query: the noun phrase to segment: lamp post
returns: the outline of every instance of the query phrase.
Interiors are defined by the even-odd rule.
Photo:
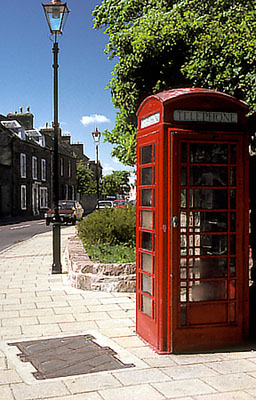
[[[96,176],[97,194],[97,202],[99,199],[99,178],[98,161],[98,148],[100,140],[101,134],[98,130],[96,126],[94,132],[92,132],[93,139],[95,144],[95,152],[96,170]]]
[[[53,129],[54,127],[54,141],[53,164],[53,204],[54,212],[53,235],[53,255],[52,274],[62,274],[61,257],[60,222],[58,210],[59,196],[59,170],[58,147],[59,124],[58,119],[58,54],[59,50],[58,43],[58,35],[62,33],[69,11],[66,3],[63,3],[59,0],[52,0],[51,2],[42,4],[45,14],[50,31],[53,36],[53,69],[54,73],[53,82],[54,114]]]

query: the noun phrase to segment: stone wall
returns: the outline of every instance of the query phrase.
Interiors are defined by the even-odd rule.
[[[72,287],[85,290],[90,290],[124,292],[136,292],[136,263],[123,263],[105,264],[91,261],[85,251],[81,240],[76,236],[68,238],[68,275]]]

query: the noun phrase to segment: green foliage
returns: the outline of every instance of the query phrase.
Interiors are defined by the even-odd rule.
[[[91,245],[85,244],[86,250],[88,255],[92,261],[99,261],[105,263],[128,263],[136,261],[136,251],[135,247],[118,245],[113,246],[100,244],[96,245]]]
[[[256,111],[256,2],[245,0],[183,0],[179,1],[171,0],[102,0],[101,4],[96,7],[93,13],[96,29],[104,28],[109,38],[105,51],[110,59],[117,58],[118,62],[115,67],[109,85],[111,92],[113,104],[118,110],[115,127],[112,131],[105,131],[106,140],[115,145],[114,149],[112,154],[125,164],[130,165],[135,165],[136,110],[143,99],[150,94],[175,87],[182,86],[206,87],[234,95],[249,104],[251,115]]]
[[[84,164],[80,162],[77,166],[77,191],[80,193],[96,193],[96,181],[95,183],[93,172],[87,168]]]
[[[125,208],[102,209],[104,210],[95,211],[77,225],[78,233],[79,237],[87,244],[91,245],[114,245],[121,244],[134,247],[136,238],[136,214],[135,207],[124,207]]]
[[[120,195],[124,197],[129,194],[130,189],[129,180],[130,172],[126,171],[113,171],[113,173],[105,176],[102,179],[102,194],[111,196]]]

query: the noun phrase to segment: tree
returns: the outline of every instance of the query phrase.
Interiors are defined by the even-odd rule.
[[[94,175],[92,171],[87,168],[81,161],[77,166],[77,191],[82,194],[87,193],[96,193],[96,183],[94,179]]]
[[[117,58],[117,62],[108,86],[111,90],[113,104],[118,109],[115,127],[112,131],[105,131],[106,140],[115,145],[112,155],[116,156],[122,163],[129,165],[135,165],[136,119],[136,110],[143,99],[150,94],[175,87],[183,86],[206,87],[224,92],[235,96],[247,102],[250,108],[250,114],[254,114],[256,110],[256,15],[255,0],[179,0],[102,0],[101,4],[93,10],[95,29],[105,28],[105,32],[110,38],[105,50],[110,59]]]
[[[130,172],[126,171],[113,171],[113,173],[108,175],[104,176],[102,180],[102,194],[104,195],[108,195],[113,196],[120,195],[124,197],[128,195],[130,190],[129,180]]]

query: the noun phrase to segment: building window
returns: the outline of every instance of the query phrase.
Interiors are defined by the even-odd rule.
[[[21,178],[26,178],[26,154],[22,153],[20,155],[20,174]]]
[[[63,176],[64,174],[64,160],[62,157],[60,160],[60,175]]]
[[[41,177],[42,181],[46,181],[46,161],[47,160],[43,159],[41,161]]]
[[[21,185],[21,208],[22,210],[26,210],[27,206],[26,208],[26,185]]]
[[[72,173],[71,165],[71,161],[69,159],[68,164],[68,177],[71,177]]]
[[[37,157],[33,156],[32,157],[32,179],[37,179],[38,175],[37,166]]]
[[[75,200],[75,188],[73,184],[72,187],[72,200]]]
[[[40,190],[40,208],[46,208],[48,205],[48,191],[47,187],[41,187]]]

